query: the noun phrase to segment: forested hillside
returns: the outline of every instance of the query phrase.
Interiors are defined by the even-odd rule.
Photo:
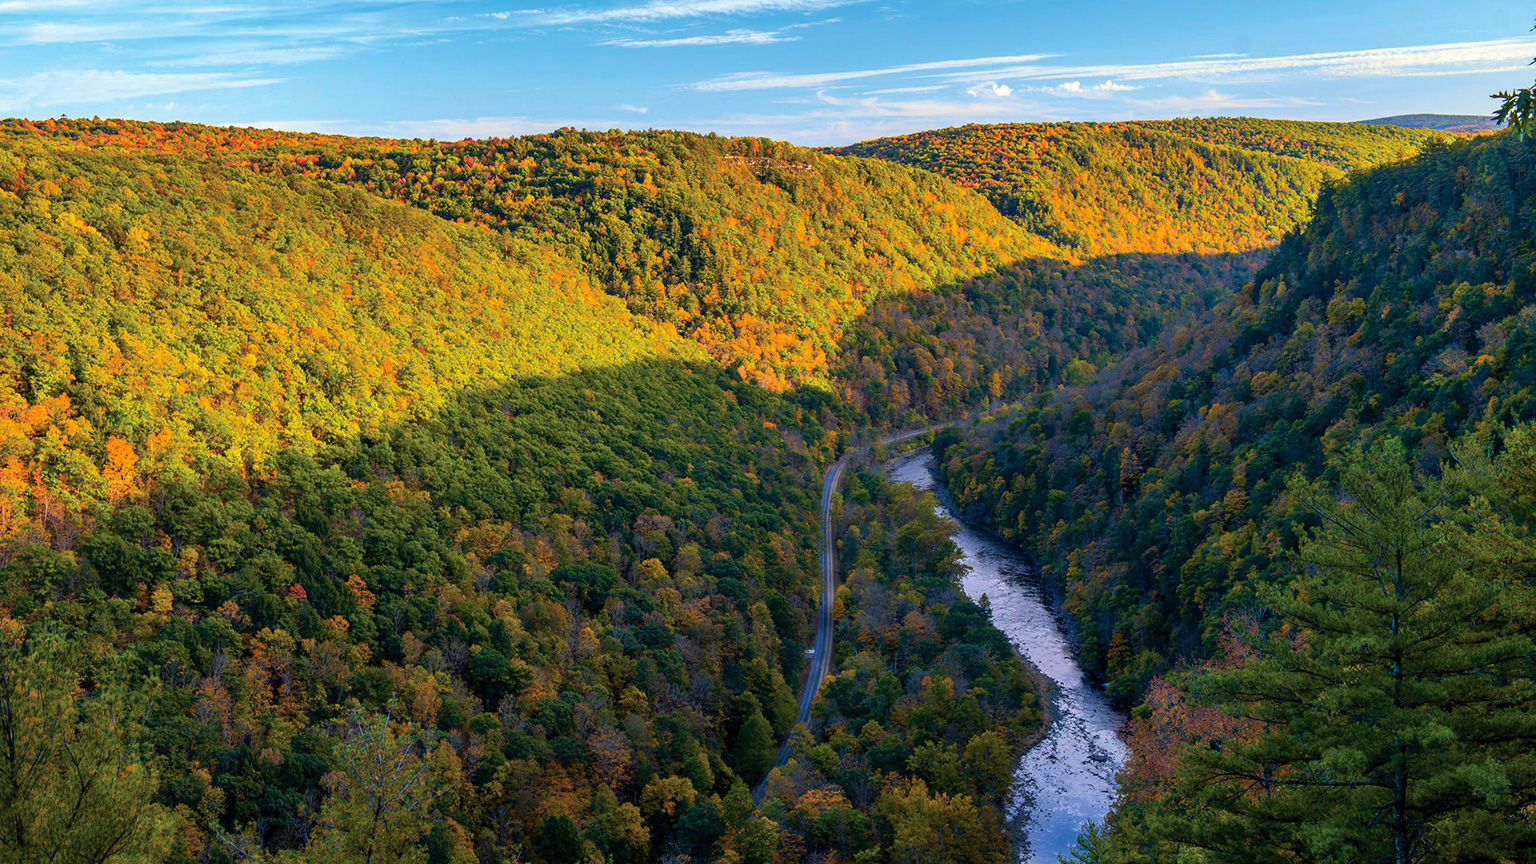
[[[1236,665],[1267,604],[1317,515],[1299,508],[1303,479],[1344,477],[1352,446],[1391,439],[1429,473],[1469,434],[1515,453],[1536,380],[1522,356],[1536,339],[1536,174],[1528,147],[1507,136],[1449,145],[1399,128],[1238,120],[963,128],[859,146],[878,160],[684,132],[576,133],[448,144],[115,121],[6,121],[0,131],[0,739],[33,741],[31,758],[0,747],[0,853],[22,860],[224,861],[585,862],[1004,861],[1008,768],[1039,727],[1042,704],[1008,642],[958,589],[957,551],[927,497],[854,470],[834,513],[840,553],[835,672],[784,766],[769,772],[792,722],[819,595],[817,494],[824,469],[860,431],[992,409],[978,430],[940,436],[941,467],[965,513],[1037,555],[1079,627],[1084,662],[1126,704],[1145,698],[1130,835],[1209,802],[1185,788],[1158,730],[1200,740],[1178,691],[1180,662]],[[1525,499],[1471,468],[1443,498],[1516,526]],[[1341,176],[1420,149],[1412,161]]]
[[[595,284],[623,299],[633,313],[675,328],[725,362],[739,363],[748,377],[773,387],[826,378],[830,354],[845,327],[874,301],[963,279],[1022,258],[1053,254],[1050,245],[1018,229],[979,197],[932,175],[879,161],[839,159],[779,142],[669,132],[611,133],[566,131],[520,138],[447,143],[348,138],[110,120],[106,121],[9,121],[1,134],[8,140],[68,141],[97,148],[190,155],[282,176],[310,177],[361,188],[452,220],[494,227],[519,238],[547,243],[583,265]]]
[[[1435,138],[1432,133],[1383,127],[1234,118],[1197,118],[1122,124],[1045,124],[962,127],[869,142],[836,150],[922,166],[977,189],[1030,230],[1062,244],[1056,254],[1017,261],[982,275],[913,295],[888,297],[875,304],[847,338],[838,369],[850,400],[862,415],[893,423],[906,416],[951,417],[967,406],[1034,393],[1063,381],[1084,383],[1100,369],[1171,325],[1188,322],[1251,278],[1282,234],[1305,219],[1321,186],[1349,170],[1397,159]]]
[[[854,417],[896,427],[920,418],[949,419],[972,407],[1038,393],[1064,382],[1080,383],[1091,379],[1096,370],[1155,337],[1167,327],[1188,321],[1230,295],[1231,286],[1246,280],[1256,264],[1253,254],[1104,256],[1076,265],[1058,258],[1039,258],[1020,262],[959,283],[875,304],[847,334],[837,370]]]
[[[445,146],[105,121],[14,123],[0,141],[0,735],[27,746],[0,754],[0,856],[8,860],[540,862],[694,860],[765,862],[828,854],[901,862],[949,847],[981,862],[1005,858],[1001,781],[976,767],[1009,764],[1040,721],[1039,700],[987,618],[958,599],[952,548],[926,500],[865,479],[847,524],[869,541],[844,602],[859,603],[863,675],[882,665],[877,699],[820,711],[758,812],[747,789],[765,774],[792,719],[818,600],[816,489],[848,430],[849,409],[823,386],[790,388],[791,380],[826,381],[835,340],[876,297],[910,295],[1050,249],[956,185],[913,169],[704,136],[563,134],[535,139]],[[904,633],[900,652],[867,634]]]
[[[7,707],[0,729],[45,747],[66,748],[69,735],[91,742],[77,763],[89,778],[71,818],[108,832],[119,800],[136,801],[134,849],[161,849],[155,860],[314,860],[649,861],[670,854],[767,863],[782,850],[863,849],[875,860],[901,860],[936,810],[969,814],[978,860],[1001,860],[997,785],[923,784],[949,754],[1008,762],[1039,718],[1035,697],[983,617],[953,628],[906,618],[923,648],[886,680],[881,712],[912,712],[914,726],[884,726],[859,713],[824,732],[838,748],[850,734],[879,747],[877,762],[850,752],[847,771],[787,776],[761,817],[746,790],[770,765],[776,737],[788,732],[816,600],[816,488],[832,443],[820,397],[788,401],[717,367],[653,361],[460,391],[439,412],[309,454],[284,450],[251,477],[217,465],[196,476],[163,476],[67,543],[7,546],[0,603]],[[0,829],[3,848],[34,855],[45,840],[77,852],[103,840],[97,830],[49,828],[64,791],[44,781],[5,802],[26,829]],[[934,703],[927,689],[955,674],[923,665],[955,653],[970,677],[1003,663],[1009,686],[986,697]],[[956,591],[940,545],[921,545],[941,557],[914,559],[908,569],[931,592]],[[53,762],[0,764],[24,776],[52,778]],[[820,767],[826,750],[807,742],[801,755]],[[128,765],[126,775],[101,775],[103,759]]]
[[[21,141],[0,151],[0,440],[0,543],[33,536],[66,548],[93,512],[147,491],[154,480],[201,473],[216,465],[244,473],[284,450],[305,451],[437,410],[454,391],[536,373],[552,373],[655,356],[697,356],[701,352],[594,288],[579,265],[546,246],[446,222],[360,192],[306,180],[270,178],[212,163]]]
[[[967,514],[1035,554],[1078,626],[1081,659],[1127,704],[1146,699],[1134,728],[1127,797],[1107,839],[1095,840],[1086,861],[1139,861],[1199,846],[1219,861],[1373,859],[1404,843],[1435,860],[1489,860],[1536,842],[1521,812],[1534,792],[1528,748],[1536,734],[1519,708],[1528,679],[1530,594],[1530,438],[1518,425],[1536,418],[1536,366],[1528,362],[1536,336],[1536,158],[1525,141],[1503,135],[1430,148],[1412,160],[1353,175],[1322,192],[1313,220],[1286,239],[1254,281],[1197,325],[1182,328],[1085,383],[1008,408],[971,433],[948,432],[937,444],[949,488]],[[1482,796],[1473,777],[1495,770],[1506,796]],[[1412,775],[1417,793],[1394,799],[1392,778]],[[1269,798],[1245,798],[1247,783],[1267,786]],[[1410,690],[1393,689],[1394,674],[1415,682]],[[1401,822],[1372,817],[1395,806]]]
[[[1139,694],[1152,674],[1211,643],[1223,612],[1243,604],[1246,583],[1271,576],[1295,536],[1276,508],[1289,472],[1320,473],[1329,457],[1358,442],[1399,435],[1428,467],[1446,456],[1449,441],[1483,423],[1531,419],[1536,367],[1524,361],[1533,335],[1533,246],[1525,225],[1536,206],[1530,151],[1508,136],[1433,148],[1414,160],[1359,174],[1323,193],[1314,220],[1284,242],[1257,279],[1207,318],[1116,364],[1088,384],[1028,402],[965,444],[950,438],[945,471],[965,508],[1039,556],[1048,573],[1068,591],[1068,605],[1082,625],[1082,657],[1125,699]]]
[[[1323,185],[1348,170],[1387,162],[1408,155],[1439,133],[1390,127],[1230,118],[1144,122],[971,125],[858,143],[835,152],[884,159],[925,168],[983,192],[1001,212],[1080,257],[1121,253],[1216,253],[1254,250],[1269,246],[1307,217],[1312,200]]]

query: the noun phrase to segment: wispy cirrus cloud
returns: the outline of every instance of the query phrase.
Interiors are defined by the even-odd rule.
[[[1219,56],[1144,64],[1109,64],[1070,66],[1029,65],[994,69],[974,75],[963,73],[951,77],[958,81],[981,76],[1027,79],[1070,78],[1103,78],[1126,80],[1181,79],[1198,81],[1223,79],[1274,80],[1289,74],[1328,77],[1373,77],[1393,75],[1449,75],[1507,71],[1527,65],[1536,47],[1536,38],[1513,38],[1497,40],[1260,57],[1240,56]]]
[[[119,21],[40,22],[22,26],[13,31],[18,42],[41,45],[124,41],[148,38],[163,38],[188,29],[185,22],[159,22],[123,20]]]
[[[1029,63],[1055,56],[1047,54],[1021,55],[959,59],[906,64],[873,69],[830,72],[790,74],[777,74],[765,72],[750,72],[736,73],[687,85],[691,89],[706,92],[719,92],[793,88],[816,88],[848,81],[888,76],[915,75],[974,67],[997,66],[1004,64]]]
[[[148,62],[150,66],[171,68],[182,67],[262,66],[289,66],[336,59],[352,53],[348,47],[339,45],[319,45],[294,47],[266,48],[252,47]]]
[[[542,9],[514,10],[492,13],[492,17],[532,24],[556,25],[591,24],[639,24],[681,19],[795,12],[815,12],[866,1],[862,0],[654,0],[642,4],[612,7],[561,7]]]
[[[864,91],[863,95],[867,96],[921,93],[938,91],[946,89],[946,85],[925,85],[918,86],[887,88]]]
[[[75,9],[102,5],[103,0],[0,0],[0,14],[8,14],[38,12],[53,12],[70,9]]]
[[[0,44],[25,45],[82,45],[145,42],[220,49],[230,40],[263,41],[262,47],[275,49],[325,43],[361,44],[397,41],[426,35],[488,29],[497,25],[485,20],[434,16],[429,9],[444,0],[428,0],[408,6],[386,0],[338,0],[317,4],[300,4],[280,0],[268,4],[184,5],[169,3],[87,0],[0,0]]]
[[[787,35],[782,30],[772,31],[763,31],[747,29],[734,29],[721,33],[659,39],[614,39],[601,44],[627,48],[660,48],[738,44],[763,45],[794,41],[800,37]]]
[[[936,78],[962,84],[1056,79],[1156,80],[1214,81],[1224,79],[1268,80],[1289,75],[1344,77],[1368,77],[1394,75],[1450,75],[1508,71],[1524,67],[1536,49],[1536,40],[1527,37],[1497,40],[1265,57],[1223,55],[1147,64],[1058,65],[1037,62],[1060,55],[1039,54],[1016,57],[969,58],[847,71],[781,74],[765,72],[732,73],[688,85],[691,89],[710,92],[822,87],[837,82],[870,78],[902,76]]]
[[[765,45],[797,41],[802,37],[792,32],[819,26],[840,23],[840,18],[829,18],[821,20],[796,24],[771,30],[759,30],[744,28],[731,29],[725,32],[649,39],[628,37],[609,40],[600,44],[628,48],[661,48],[726,45],[734,44]]]
[[[23,76],[0,79],[0,111],[17,112],[68,104],[97,103],[189,92],[249,88],[278,83],[280,79],[243,77],[224,73],[138,73],[123,70],[82,70],[41,72]]]

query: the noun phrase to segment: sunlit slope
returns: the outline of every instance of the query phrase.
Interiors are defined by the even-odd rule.
[[[579,266],[549,247],[446,221],[356,190],[188,160],[80,148],[70,144],[12,140],[0,149],[0,497],[23,510],[76,511],[135,489],[139,479],[210,458],[242,468],[281,448],[312,449],[321,442],[435,410],[454,389],[534,373],[552,373],[652,356],[700,353],[592,286]]]
[[[778,142],[666,131],[628,133],[563,130],[547,135],[450,143],[345,138],[127,121],[12,122],[2,133],[12,138],[65,138],[96,146],[169,153],[244,165],[266,173],[325,179],[396,199],[450,220],[487,225],[517,236],[553,243],[587,268],[595,282],[622,298],[631,311],[672,326],[723,360],[741,364],[745,376],[773,386],[823,378],[843,329],[876,300],[962,280],[1020,259],[1061,253],[998,213],[984,198],[944,178],[889,162],[840,158]]]
[[[1344,124],[1300,123],[1226,118],[1107,124],[1086,123],[971,125],[864,142],[835,152],[879,158],[925,168],[983,192],[1000,210],[1033,231],[1084,256],[1124,253],[1215,253],[1245,251],[1269,246],[1307,217],[1312,200],[1325,183],[1342,176],[1344,170],[1395,160],[1413,152],[1435,132]]]
[[[1407,128],[1403,126],[1285,120],[1243,117],[1196,117],[1159,121],[1143,121],[1113,125],[1161,131],[1210,144],[1296,158],[1327,165],[1346,171],[1368,168],[1403,159],[1415,153],[1429,141],[1448,141],[1452,138],[1432,128]]]

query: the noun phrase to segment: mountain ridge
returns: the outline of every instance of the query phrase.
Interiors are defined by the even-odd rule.
[[[1362,124],[1379,125],[1388,125],[1415,128],[1425,128],[1445,131],[1471,133],[1491,132],[1498,128],[1497,123],[1490,115],[1459,115],[1426,113],[1400,115],[1357,121]]]

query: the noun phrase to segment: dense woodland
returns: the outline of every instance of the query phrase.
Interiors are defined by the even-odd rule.
[[[1324,184],[1348,171],[1402,158],[1442,133],[1394,127],[1225,118],[1150,122],[971,125],[870,141],[841,148],[836,152],[885,159],[921,167],[983,192],[1004,214],[1079,257],[1133,253],[1240,253],[1268,247],[1309,215],[1312,200]]]
[[[789,379],[827,370],[721,350],[708,327],[738,328],[751,308],[799,328],[785,350],[817,358],[867,297],[922,288],[1045,248],[972,193],[910,168],[803,153],[848,194],[784,188],[824,179],[751,143],[695,136],[566,134],[497,146],[546,167],[520,222],[460,176],[447,146],[84,121],[9,124],[4,152],[4,399],[0,448],[0,732],[38,751],[0,755],[0,849],[17,861],[797,861],[807,855],[908,861],[940,845],[989,862],[1005,856],[999,782],[956,782],[957,759],[1009,765],[1039,724],[1040,708],[1011,651],[976,609],[865,621],[898,628],[898,644],[870,644],[866,671],[882,665],[882,702],[819,715],[759,811],[746,790],[766,774],[792,721],[816,604],[818,479],[848,431],[847,410],[826,386],[785,390]],[[952,559],[908,539],[849,557],[866,568],[853,597],[957,598]],[[402,152],[427,152],[396,203],[332,176],[341,164],[300,150],[350,147],[403,174]],[[929,506],[870,479],[853,518],[869,538]],[[674,220],[642,257],[616,255],[611,228],[646,224],[646,213]],[[457,221],[430,188],[473,191],[488,209]],[[670,285],[694,312],[640,302],[628,285]],[[600,178],[649,164],[630,203]],[[847,301],[784,303],[774,285]],[[908,567],[903,578],[870,567],[871,556]],[[929,515],[924,544],[946,538]]]
[[[1524,572],[1530,500],[1527,370],[1535,190],[1529,145],[1506,135],[1457,145],[1411,129],[1229,119],[1133,124],[964,127],[825,153],[771,141],[665,132],[579,132],[457,143],[350,138],[112,120],[5,121],[0,128],[0,738],[0,823],[0,857],[23,862],[833,862],[1004,862],[1010,767],[1041,730],[1042,696],[983,606],[959,592],[958,553],[929,498],[856,467],[837,500],[836,662],[807,727],[792,728],[819,596],[819,492],[823,470],[866,432],[986,410],[982,425],[938,437],[942,468],[965,514],[1036,555],[1077,624],[1083,661],[1135,715],[1126,801],[1084,854],[1105,861],[1179,855],[1242,861],[1242,836],[1270,831],[1277,861],[1366,856],[1402,835],[1357,825],[1379,799],[1295,792],[1354,735],[1255,697],[1327,660],[1328,639],[1301,636],[1358,558],[1319,514],[1344,513],[1391,539],[1416,501],[1432,501],[1433,544],[1473,563],[1416,574],[1469,635],[1423,663],[1488,666],[1500,679],[1453,681],[1474,708],[1437,720],[1433,690],[1402,710],[1438,748],[1439,798],[1397,808],[1440,861],[1525,845],[1532,734],[1515,720],[1490,733],[1477,718],[1530,703]],[[1275,808],[1253,808],[1225,782],[1279,765]],[[1274,825],[1325,810],[1338,816],[1323,829],[1274,833]],[[1508,830],[1483,847],[1444,840],[1496,822]],[[1381,785],[1375,750],[1350,789]],[[1311,752],[1283,730],[1309,721]]]
[[[1278,239],[1307,220],[1318,191],[1350,170],[1397,159],[1442,136],[1425,130],[1228,118],[1113,124],[1073,123],[960,127],[851,145],[835,152],[882,158],[931,170],[978,190],[1030,231],[1059,244],[1051,254],[1021,259],[968,279],[936,285],[930,292],[890,296],[874,304],[846,336],[838,367],[846,397],[862,416],[897,425],[917,417],[952,418],[964,409],[1039,392],[1061,382],[1086,383],[1096,373],[1173,325],[1189,323],[1253,277]]]
[[[1400,436],[1429,468],[1444,459],[1452,439],[1485,423],[1530,420],[1531,367],[1523,361],[1531,335],[1532,246],[1519,225],[1536,201],[1533,155],[1516,140],[1493,138],[1432,149],[1414,161],[1376,169],[1330,189],[1318,200],[1318,217],[1283,243],[1256,279],[1204,321],[1175,331],[1086,384],[1027,402],[979,434],[999,443],[945,463],[951,490],[967,509],[1035,553],[1058,584],[1072,585],[1068,605],[1083,624],[1082,655],[1125,699],[1137,696],[1166,661],[1209,643],[1222,611],[1242,602],[1242,582],[1277,574],[1295,531],[1266,518],[1282,494],[1288,473],[1300,467],[1313,475],[1349,445],[1390,435]]]
[[[1507,135],[1431,147],[1414,159],[1356,174],[1324,191],[1309,225],[1287,237],[1255,280],[1197,324],[1177,329],[1086,383],[1004,409],[987,426],[939,441],[947,484],[967,513],[1035,554],[1079,626],[1080,657],[1126,704],[1142,704],[1128,801],[1092,860],[1136,860],[1208,844],[1210,860],[1257,860],[1252,838],[1272,840],[1274,860],[1373,860],[1400,840],[1416,850],[1407,860],[1485,860],[1536,845],[1529,809],[1536,777],[1518,754],[1531,753],[1529,645],[1506,642],[1530,627],[1528,433],[1518,425],[1532,420],[1533,249],[1527,227],[1536,208],[1536,159],[1527,143]],[[1399,826],[1370,814],[1397,803],[1386,787],[1392,771],[1419,784]],[[1362,600],[1384,555],[1405,562],[1381,603]],[[1334,727],[1275,695],[1277,686],[1339,708]],[[1353,669],[1318,672],[1329,646],[1373,655]],[[1405,668],[1418,689],[1408,696],[1360,673]],[[1252,807],[1237,791],[1246,781],[1267,783],[1271,804]],[[1382,726],[1400,734],[1395,752],[1361,731]],[[1388,613],[1412,621],[1416,636],[1387,635]],[[1478,727],[1491,710],[1499,732]],[[1336,783],[1354,794],[1317,792]]]
[[[779,142],[668,132],[561,132],[522,138],[446,143],[343,138],[125,121],[9,121],[0,140],[44,140],[52,147],[66,142],[98,151],[186,154],[279,177],[319,179],[401,201],[450,221],[486,226],[548,246],[581,263],[594,284],[623,299],[630,310],[703,344],[718,360],[737,364],[749,378],[771,387],[826,379],[828,360],[843,329],[876,299],[963,279],[1018,259],[1051,253],[1051,246],[1000,216],[986,201],[930,174],[879,161],[838,159]]]

